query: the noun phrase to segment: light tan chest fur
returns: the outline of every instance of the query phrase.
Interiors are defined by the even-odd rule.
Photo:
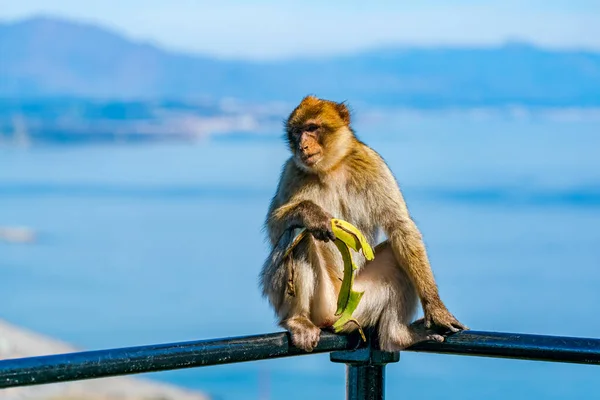
[[[367,202],[367,197],[360,194],[350,188],[343,176],[334,176],[335,179],[329,179],[317,182],[310,187],[312,200],[335,218],[346,220],[359,228],[367,238],[371,245],[375,246],[375,241],[378,231],[369,218],[370,208]],[[337,247],[331,242],[326,243],[313,240],[311,265],[317,278],[314,296],[311,302],[311,318],[317,325],[326,326],[332,323],[335,319],[334,315],[340,286],[343,275],[343,261]],[[351,250],[355,264],[360,268],[364,265],[365,261],[363,256]]]

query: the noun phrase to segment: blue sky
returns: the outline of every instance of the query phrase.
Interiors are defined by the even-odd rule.
[[[0,0],[0,20],[17,19],[38,14],[49,14],[89,21],[108,26],[136,39],[148,40],[172,49],[211,54],[226,57],[259,58],[278,58],[299,55],[317,55],[332,52],[350,52],[370,47],[394,44],[428,45],[451,44],[490,45],[512,40],[523,40],[547,47],[600,49],[600,0],[505,0],[501,1],[467,0],[422,0],[410,2],[378,0],[316,1],[224,0],[209,2],[194,0],[123,0],[119,1],[75,0]]]

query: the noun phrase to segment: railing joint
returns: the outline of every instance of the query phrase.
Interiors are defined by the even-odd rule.
[[[399,362],[399,352],[386,352],[379,349],[379,345],[377,341],[377,335],[375,331],[371,331],[365,332],[367,341],[366,346],[352,350],[338,351],[330,353],[330,361],[337,363],[342,363],[346,364],[346,396],[347,400],[383,400],[385,395],[385,367],[387,363]]]
[[[365,332],[367,340],[366,346],[351,350],[335,351],[330,354],[330,361],[337,363],[342,363],[354,365],[377,366],[382,366],[391,363],[399,362],[400,357],[399,352],[388,352],[380,350],[377,340],[377,334],[373,331]]]

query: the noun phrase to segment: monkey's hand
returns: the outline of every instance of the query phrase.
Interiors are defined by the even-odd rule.
[[[335,241],[336,237],[333,231],[331,222],[332,218],[330,214],[319,208],[315,208],[312,212],[305,216],[304,220],[305,226],[307,231],[312,234],[315,239],[327,242],[330,240]]]
[[[430,306],[425,308],[425,329],[432,329],[441,333],[455,333],[461,330],[468,330],[469,328],[457,320],[446,308],[442,303],[435,306]]]

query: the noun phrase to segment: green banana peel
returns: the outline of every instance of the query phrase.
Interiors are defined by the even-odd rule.
[[[335,314],[337,316],[343,313],[343,311],[347,309],[353,282],[354,280],[354,272],[357,268],[351,256],[349,248],[343,240],[336,238],[335,242],[334,242],[341,254],[344,265],[343,277],[342,282],[338,296],[337,307]]]
[[[357,269],[350,252],[350,248],[356,251],[361,251],[367,260],[375,259],[373,250],[362,233],[356,227],[345,221],[337,219],[332,219],[332,228],[333,232],[336,237],[335,243],[342,256],[344,264],[344,273],[342,282],[338,296],[337,309],[335,315],[339,317],[332,327],[334,332],[338,333],[343,330],[346,324],[350,322],[355,323],[363,340],[366,341],[365,335],[358,321],[351,316],[358,306],[364,292],[357,292],[352,289],[354,278],[354,273]]]
[[[362,292],[350,291],[348,302],[345,308],[336,322],[332,326],[333,330],[337,333],[341,332],[347,323],[351,322],[357,325],[357,327],[362,339],[366,342],[366,338],[362,328],[358,321],[352,317],[352,314],[358,306],[359,303],[364,293]]]
[[[333,232],[336,237],[335,244],[341,254],[344,264],[344,270],[342,282],[338,296],[337,305],[335,316],[340,316],[332,326],[335,333],[341,332],[347,323],[353,323],[357,325],[359,333],[364,341],[366,340],[363,330],[358,321],[351,316],[358,306],[364,292],[357,292],[352,290],[355,272],[357,267],[353,260],[350,249],[352,249],[357,252],[362,251],[362,253],[367,260],[374,260],[374,254],[373,250],[362,233],[354,226],[346,221],[334,218],[331,222]],[[284,258],[288,256],[296,245],[306,236],[307,231],[304,228],[296,231],[295,237],[289,246],[285,253]],[[293,263],[290,263],[288,274],[288,294],[295,295],[293,278],[294,276]]]

